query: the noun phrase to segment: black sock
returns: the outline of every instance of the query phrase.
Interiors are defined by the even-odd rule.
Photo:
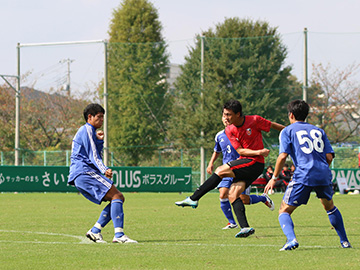
[[[196,201],[198,200],[207,193],[218,186],[219,183],[221,182],[222,178],[220,178],[217,174],[213,173],[200,187],[198,187],[196,191],[190,197],[191,200]]]
[[[248,227],[249,227],[245,213],[245,207],[241,199],[239,198],[237,198],[232,204],[233,208],[239,224],[241,228]]]

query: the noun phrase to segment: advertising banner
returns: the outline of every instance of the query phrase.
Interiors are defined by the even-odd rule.
[[[192,191],[191,167],[110,167],[113,171],[113,178],[114,184],[121,192],[187,192]],[[65,166],[0,166],[0,192],[77,192],[75,187],[67,185],[67,181],[69,172],[69,167]]]
[[[346,179],[347,185],[347,187],[351,190],[360,190],[360,169],[333,169],[331,170],[333,178],[332,180],[333,182],[337,182],[338,178],[342,179]]]

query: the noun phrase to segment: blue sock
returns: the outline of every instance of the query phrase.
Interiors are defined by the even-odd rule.
[[[257,195],[250,195],[250,204],[255,204],[261,202],[266,202],[266,200],[265,196]]]
[[[279,220],[280,225],[283,231],[283,232],[287,238],[287,240],[288,242],[294,240],[296,237],[294,231],[294,225],[291,217],[288,213],[284,212],[280,214],[278,218]]]
[[[123,203],[120,199],[116,199],[111,201],[111,218],[113,222],[114,226],[115,233],[115,237],[119,238],[120,237],[123,235],[124,235],[123,228],[124,218],[123,207]]]
[[[231,207],[230,203],[228,199],[220,199],[220,206],[226,218],[228,219],[229,223],[236,224],[236,223],[233,216]]]
[[[339,210],[334,206],[334,207],[332,210],[328,211],[327,212],[331,225],[334,227],[337,233],[340,238],[340,242],[348,241],[347,235],[346,234],[344,225],[343,221],[342,216]]]
[[[103,227],[105,227],[111,219],[110,212],[111,204],[109,203],[102,211],[98,220],[95,224],[91,230],[94,233],[100,233]]]

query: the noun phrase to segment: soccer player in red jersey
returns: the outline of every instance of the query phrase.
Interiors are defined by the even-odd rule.
[[[225,130],[226,134],[234,148],[236,149],[240,156],[237,160],[231,161],[218,167],[212,175],[189,197],[182,201],[174,203],[179,206],[189,206],[196,208],[198,204],[198,200],[208,192],[216,187],[224,177],[230,177],[234,178],[233,183],[230,188],[229,195],[229,199],[232,204],[237,219],[241,228],[240,232],[235,235],[235,237],[247,237],[255,232],[254,228],[249,227],[245,213],[245,207],[239,195],[253,182],[257,179],[264,169],[264,157],[267,157],[270,151],[264,147],[262,139],[262,131],[269,132],[271,128],[275,129],[279,131],[283,129],[283,125],[267,120],[257,115],[243,115],[242,110],[242,106],[240,102],[236,100],[230,100],[223,105],[223,116],[230,124]]]

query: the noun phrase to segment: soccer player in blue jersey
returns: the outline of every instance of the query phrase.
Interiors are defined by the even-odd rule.
[[[239,158],[238,152],[234,149],[225,133],[225,129],[216,134],[215,139],[215,145],[213,154],[209,162],[207,169],[207,173],[212,174],[214,167],[214,163],[222,152],[223,158],[223,165],[230,161],[235,160]],[[231,208],[231,205],[228,198],[229,194],[229,190],[234,179],[230,177],[224,177],[218,186],[219,192],[220,202],[220,206],[225,216],[228,220],[228,224],[222,229],[232,229],[238,227],[234,219]],[[254,204],[262,202],[273,211],[274,207],[273,201],[269,198],[267,194],[259,195],[250,195],[251,186],[249,186],[240,196],[244,204]],[[222,117],[222,122],[226,128],[230,123],[226,118]]]
[[[89,104],[84,110],[83,114],[86,124],[79,128],[73,140],[71,158],[70,173],[68,183],[75,186],[83,196],[92,202],[99,204],[104,201],[110,202],[102,211],[98,220],[92,228],[87,232],[86,236],[91,240],[97,243],[106,243],[103,239],[101,232],[102,228],[107,225],[111,219],[114,225],[115,235],[113,239],[113,243],[137,243],[137,241],[131,239],[124,234],[123,227],[124,221],[123,204],[125,199],[122,193],[113,185],[112,176],[112,170],[104,165],[102,158],[103,141],[104,135],[103,131],[96,131],[102,126],[104,118],[105,111],[101,105],[97,104]]]
[[[315,191],[317,196],[326,210],[331,224],[335,229],[340,239],[341,246],[344,248],[351,248],[345,230],[341,213],[335,206],[332,198],[333,194],[332,185],[332,175],[329,166],[334,158],[334,152],[330,144],[326,134],[323,130],[315,126],[305,122],[307,116],[309,111],[309,106],[304,100],[294,100],[288,104],[288,115],[290,123],[280,134],[280,148],[273,176],[265,188],[265,193],[272,190],[285,162],[286,158],[290,155],[295,166],[293,178],[285,191],[279,212],[279,222],[282,229],[287,238],[287,242],[279,251],[296,249],[299,245],[294,232],[294,226],[291,215],[296,208],[303,204],[307,204],[311,191]]]

